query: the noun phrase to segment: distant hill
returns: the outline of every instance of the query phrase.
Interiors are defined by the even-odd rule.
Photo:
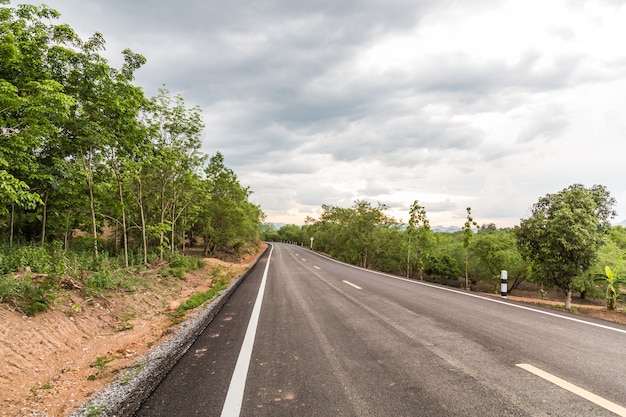
[[[447,227],[438,225],[430,228],[435,232],[446,233],[453,233],[461,230],[463,229],[457,226],[451,226]]]

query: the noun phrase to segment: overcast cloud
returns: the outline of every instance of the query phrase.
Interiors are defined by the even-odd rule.
[[[465,2],[438,0],[272,0],[256,1],[176,0],[49,0],[47,4],[62,13],[60,21],[70,24],[85,39],[98,30],[107,41],[107,58],[117,66],[126,47],[147,57],[147,64],[137,72],[136,82],[152,97],[162,85],[202,108],[207,126],[203,139],[203,151],[210,154],[220,151],[242,182],[254,191],[253,201],[261,206],[269,221],[301,224],[306,216],[318,217],[322,204],[349,206],[357,199],[388,204],[392,216],[407,221],[409,205],[417,198],[426,208],[433,225],[462,226],[468,205],[478,223],[495,223],[499,228],[517,224],[538,198],[576,183],[606,185],[618,202],[618,222],[626,217],[626,180],[624,173],[626,118],[626,7],[622,1],[594,0],[484,0]]]

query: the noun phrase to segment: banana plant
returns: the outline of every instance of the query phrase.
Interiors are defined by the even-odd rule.
[[[607,286],[606,292],[607,308],[609,310],[615,310],[617,305],[617,298],[625,294],[622,293],[620,288],[621,284],[626,284],[626,280],[624,277],[620,277],[615,274],[609,266],[605,266],[605,279]]]

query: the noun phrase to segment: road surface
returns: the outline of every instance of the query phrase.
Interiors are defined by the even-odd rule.
[[[421,282],[410,281],[345,265],[297,246],[275,242],[211,324],[140,409],[135,416],[357,416],[361,417],[438,416],[605,416],[626,415],[626,327],[601,321],[587,320],[577,316]]]

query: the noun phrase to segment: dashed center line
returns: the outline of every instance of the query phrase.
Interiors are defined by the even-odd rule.
[[[321,270],[321,268],[317,266],[314,266],[315,269]]]
[[[544,379],[572,393],[581,397],[622,417],[626,417],[626,408],[614,403],[599,396],[583,389],[560,378],[533,366],[529,364],[516,364],[516,366]]]
[[[362,288],[346,280],[343,280],[342,282],[355,288],[359,290],[362,290]]]

